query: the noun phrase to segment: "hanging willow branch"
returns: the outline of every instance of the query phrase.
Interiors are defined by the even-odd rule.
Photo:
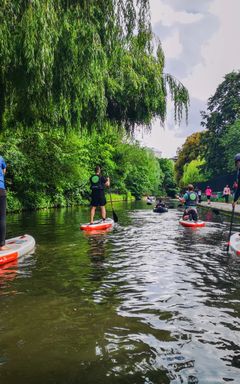
[[[188,90],[186,88],[180,81],[173,76],[167,73],[164,73],[163,76],[165,84],[165,86],[169,88],[171,99],[173,101],[174,105],[174,118],[175,122],[180,123],[183,117],[183,113],[185,112],[186,123],[187,121],[188,123],[188,109],[190,102]]]
[[[0,130],[4,125],[15,126],[17,122],[22,122],[27,129],[37,122],[47,123],[56,129],[60,127],[67,129],[100,129],[107,120],[113,121],[129,130],[138,125],[150,126],[152,119],[158,117],[163,122],[166,116],[166,105],[168,88],[175,108],[175,120],[180,121],[185,108],[186,114],[189,100],[187,90],[169,74],[163,74],[164,62],[164,55],[159,43],[155,55],[150,20],[149,0],[3,0],[0,5]]]

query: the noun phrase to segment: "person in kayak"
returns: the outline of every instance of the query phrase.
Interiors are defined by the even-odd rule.
[[[161,208],[159,207],[166,208],[166,206],[164,202],[163,202],[161,198],[160,197],[157,201],[157,203],[155,207],[156,208]]]
[[[236,183],[237,181],[237,187],[234,194],[234,199],[232,204],[235,208],[235,206],[240,196],[240,153],[238,153],[237,155],[236,153],[235,159],[235,163],[237,170],[237,178]]]
[[[96,166],[95,170],[95,174],[90,177],[90,183],[92,192],[91,197],[91,201],[90,220],[90,224],[93,224],[95,214],[96,210],[96,207],[100,207],[101,215],[103,222],[106,218],[106,211],[105,207],[106,203],[105,192],[105,187],[109,187],[110,185],[110,181],[109,177],[105,178],[101,173],[101,169],[100,166]]]
[[[194,220],[196,223],[198,220],[197,203],[198,198],[196,193],[194,191],[194,186],[191,184],[189,184],[186,193],[181,197],[177,196],[180,202],[185,204],[185,209],[183,215],[183,220]]]
[[[7,250],[8,248],[9,247],[5,246],[6,228],[6,193],[4,177],[6,172],[6,164],[3,158],[3,157],[0,156],[0,251]]]

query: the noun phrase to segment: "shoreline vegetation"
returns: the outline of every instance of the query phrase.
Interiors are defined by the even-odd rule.
[[[18,213],[24,211],[32,211],[52,209],[65,208],[77,207],[77,206],[81,207],[82,206],[90,206],[90,200],[84,199],[79,203],[72,204],[66,205],[52,205],[39,207],[33,208],[9,209],[9,207],[7,207],[7,212],[11,214],[12,213]],[[112,198],[112,202],[127,202],[134,201],[136,200],[134,196],[132,196],[130,192],[129,193],[123,194],[111,193]],[[106,190],[106,199],[108,204],[110,204],[110,195]]]

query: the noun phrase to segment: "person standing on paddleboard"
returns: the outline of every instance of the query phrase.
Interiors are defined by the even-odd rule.
[[[178,198],[180,202],[185,204],[185,209],[183,215],[183,220],[193,219],[196,223],[198,221],[197,202],[198,198],[196,193],[194,191],[194,186],[191,184],[189,184],[186,192],[183,196],[182,198],[178,196],[176,197]]]
[[[236,204],[238,199],[239,199],[240,195],[240,153],[238,154],[236,154],[235,159],[235,163],[237,170],[237,186],[236,190],[234,194],[234,200],[232,205],[235,207]]]
[[[3,157],[0,156],[0,252],[9,248],[5,246],[6,228],[6,192],[5,185],[4,176],[6,172],[6,164],[3,158]]]
[[[105,204],[106,206],[105,187],[110,187],[110,181],[109,177],[105,178],[101,173],[101,169],[100,166],[96,166],[95,170],[95,174],[90,177],[90,183],[92,192],[91,197],[91,201],[90,220],[90,224],[93,224],[96,208],[96,207],[100,207],[103,222],[106,218],[106,213]]]

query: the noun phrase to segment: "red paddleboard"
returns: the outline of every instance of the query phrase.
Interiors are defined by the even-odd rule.
[[[114,222],[111,218],[107,218],[107,219],[103,221],[103,220],[94,221],[93,224],[88,223],[86,224],[82,224],[80,227],[81,230],[89,231],[104,230],[112,227],[114,223]]]
[[[17,258],[26,254],[30,252],[34,249],[35,245],[35,241],[33,237],[29,235],[25,235],[17,237],[6,240],[5,244],[8,249],[0,251],[0,265],[1,265],[12,262],[17,259]]]
[[[196,228],[199,227],[205,227],[205,222],[200,220],[199,220],[196,222],[193,221],[180,219],[179,223],[183,226],[186,227]]]

